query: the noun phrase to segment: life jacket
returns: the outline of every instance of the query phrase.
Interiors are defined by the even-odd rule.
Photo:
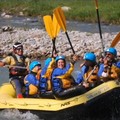
[[[62,78],[64,79],[61,79],[62,83],[62,88],[66,89],[72,87],[74,83],[73,79],[74,78],[70,77],[66,79]]]
[[[29,95],[34,95],[38,93],[38,87],[39,87],[39,80],[36,79],[36,74],[35,73],[31,73],[29,74],[24,78],[24,83],[26,88],[26,92],[25,92],[26,93],[26,96],[29,96]],[[35,78],[36,81],[36,85],[32,84],[31,81],[28,80],[27,79],[29,79],[29,77],[32,77],[31,79],[32,79],[33,82],[33,78]],[[27,77],[28,77],[28,78]]]
[[[13,57],[15,62],[14,65],[15,66],[25,67],[25,61],[26,57],[25,56],[21,57],[23,58],[19,60],[22,62],[19,62],[18,58],[13,54],[9,55]],[[13,70],[18,72],[18,76],[20,72],[21,76],[23,72],[23,75],[26,71],[26,69],[16,68],[12,67],[9,69],[10,73],[10,77],[13,77],[14,76],[11,71]],[[17,76],[16,74],[15,76]]]
[[[84,74],[84,80],[86,80],[88,78],[87,82],[92,83],[95,82],[99,80],[98,74],[97,73],[98,73],[98,67],[96,67],[92,74],[91,73],[94,68],[93,67],[89,67],[88,71]],[[89,75],[90,75],[90,78]],[[91,75],[90,74],[91,74]],[[89,77],[89,78],[88,77]]]
[[[114,69],[120,79],[120,68],[119,68],[114,65],[113,66],[112,68]]]
[[[53,66],[55,62],[53,58],[52,57],[52,61],[48,64],[50,65],[44,67],[43,70],[45,70],[41,72],[42,74],[41,73],[40,86],[40,91],[43,92],[52,90],[51,79],[51,75],[53,71],[54,67]]]
[[[120,68],[119,68],[114,65],[112,65],[109,72],[109,79],[110,79],[114,80],[119,78],[120,76]]]
[[[107,69],[106,67],[106,72],[108,73],[108,77],[106,77],[106,80],[115,80],[119,78],[120,78],[120,68],[119,68],[115,65],[117,65],[117,61],[118,63],[119,61],[115,59],[114,60],[113,59],[108,67]],[[105,64],[104,63],[104,65],[105,65]],[[105,72],[105,69],[104,70]]]
[[[61,80],[62,89],[63,87],[64,89],[72,87],[74,83],[74,80],[72,76],[71,77],[71,73],[72,73],[74,69],[74,66],[71,62],[70,65],[70,69],[63,75],[55,77]]]

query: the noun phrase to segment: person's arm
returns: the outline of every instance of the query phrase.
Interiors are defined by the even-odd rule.
[[[78,56],[74,54],[71,59],[70,62],[74,65],[77,60],[78,60]]]
[[[79,84],[84,81],[84,77],[83,77],[87,70],[87,68],[84,64],[84,66],[82,66],[81,70],[77,77],[76,83]]]
[[[0,61],[0,67],[2,67],[6,64],[4,62]]]
[[[79,84],[84,80],[82,73],[80,72],[77,77],[76,83]]]
[[[12,57],[8,56],[7,57],[1,60],[0,63],[1,68],[2,67],[6,65],[6,64],[10,65],[11,58]]]
[[[101,77],[103,72],[104,72],[104,64],[100,64],[100,66],[98,72],[98,76]]]

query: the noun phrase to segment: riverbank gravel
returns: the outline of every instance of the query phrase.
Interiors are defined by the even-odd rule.
[[[11,52],[13,44],[18,41],[21,42],[24,46],[24,54],[28,55],[29,56],[36,57],[49,56],[51,55],[52,47],[52,40],[44,29],[26,29],[14,28],[9,30],[4,31],[2,27],[0,34],[0,52],[1,56],[7,54]],[[99,34],[100,33],[92,33],[76,31],[68,31],[68,33],[74,49],[77,55],[83,56],[84,53],[89,51],[91,52],[95,52],[96,55],[99,55],[102,51],[102,47],[101,40]],[[56,40],[56,47],[59,55],[71,56],[71,54],[73,54],[71,49],[67,38],[64,32],[61,31],[57,37]],[[113,32],[111,33],[103,33],[103,38],[105,49],[109,47],[112,41],[115,37],[117,34],[117,32]],[[119,54],[120,52],[120,44],[119,42],[116,46],[116,48],[118,51]]]

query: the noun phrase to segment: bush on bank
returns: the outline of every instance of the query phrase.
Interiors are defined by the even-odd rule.
[[[74,20],[88,22],[95,22],[97,21],[95,5],[95,1],[93,0],[2,0],[0,3],[0,13],[5,12],[9,14],[16,15],[20,15],[20,12],[22,12],[24,16],[39,16],[41,17],[47,14],[52,14],[54,8],[58,7],[59,6],[66,6],[72,8],[67,12],[65,12],[66,18],[69,20]],[[117,24],[120,24],[120,12],[119,8],[120,2],[119,0],[98,0],[99,4],[99,10],[101,22]]]

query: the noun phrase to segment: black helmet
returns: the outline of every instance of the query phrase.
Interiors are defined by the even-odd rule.
[[[23,46],[20,42],[16,42],[13,46],[13,49],[19,49],[23,48]]]

